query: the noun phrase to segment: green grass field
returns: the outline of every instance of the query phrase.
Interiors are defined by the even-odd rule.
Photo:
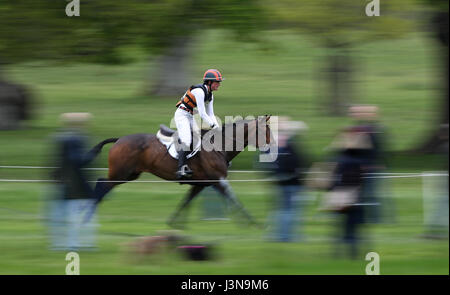
[[[161,230],[168,229],[165,222],[187,188],[176,184],[154,183],[133,183],[118,188],[102,206],[99,212],[99,219],[98,252],[81,252],[81,274],[364,274],[366,262],[364,258],[366,252],[375,251],[381,255],[381,274],[448,274],[448,240],[426,240],[419,237],[423,233],[422,216],[422,200],[420,182],[413,178],[390,183],[395,211],[395,221],[382,224],[370,225],[365,228],[365,233],[371,243],[363,247],[360,259],[354,261],[332,255],[335,245],[332,237],[338,220],[316,212],[317,201],[310,199],[304,202],[306,242],[286,244],[264,241],[264,231],[255,228],[243,226],[235,215],[230,221],[203,221],[202,199],[198,199],[190,210],[188,227],[183,234],[189,237],[193,242],[212,243],[216,245],[217,260],[204,262],[185,262],[178,253],[167,252],[138,261],[128,254],[124,244],[136,239],[133,235],[154,235]],[[46,187],[38,184],[12,184],[1,185],[2,203],[0,247],[1,252],[0,269],[2,274],[65,274],[65,252],[48,252],[46,238],[46,228],[43,220],[43,200]],[[233,183],[234,189],[248,210],[260,221],[264,222],[270,209],[271,191],[269,187],[254,183],[239,183]]]
[[[205,262],[187,262],[176,253],[167,252],[138,262],[127,254],[123,245],[141,235],[152,235],[169,228],[165,222],[188,188],[170,183],[130,183],[118,187],[102,205],[99,212],[98,252],[81,253],[81,274],[364,274],[366,263],[364,253],[355,261],[333,256],[333,242],[331,236],[338,221],[316,211],[320,195],[312,192],[304,204],[304,229],[307,235],[306,242],[286,244],[265,242],[263,230],[242,226],[235,217],[228,221],[202,221],[202,200],[195,201],[190,211],[188,228],[184,233],[194,241],[217,243],[217,260]],[[138,132],[154,133],[160,123],[169,124],[178,97],[166,98],[147,97],[141,94],[152,65],[139,53],[134,63],[116,66],[84,65],[65,65],[41,63],[17,65],[7,69],[8,78],[31,86],[38,96],[37,115],[26,129],[0,132],[0,165],[46,166],[51,152],[47,137],[58,128],[58,115],[64,112],[89,111],[95,116],[90,129],[95,140]],[[226,115],[287,115],[306,122],[310,128],[303,138],[310,154],[320,160],[325,154],[324,150],[338,129],[350,123],[344,118],[324,116],[316,94],[320,84],[317,80],[317,70],[324,52],[306,39],[285,32],[271,31],[266,38],[277,46],[266,52],[251,44],[240,44],[223,37],[219,31],[208,33],[192,60],[193,73],[199,78],[205,68],[214,67],[221,69],[227,79],[216,96],[215,111],[222,118]],[[397,151],[408,149],[418,142],[432,126],[437,102],[436,73],[432,50],[426,35],[410,35],[405,39],[367,44],[356,49],[361,68],[358,85],[361,96],[357,103],[371,103],[380,105],[383,123],[389,128],[390,150]],[[426,240],[419,237],[424,231],[423,222],[422,183],[420,178],[397,178],[386,181],[389,193],[384,196],[390,213],[395,212],[395,220],[386,219],[385,223],[366,226],[366,233],[371,243],[363,250],[379,252],[381,259],[381,274],[449,274],[448,240]],[[0,183],[0,274],[64,274],[66,264],[64,252],[49,252],[43,210],[49,186],[41,183]],[[262,223],[267,219],[273,194],[269,184],[258,182],[232,182],[234,190],[249,211]],[[393,157],[391,172],[417,172],[440,169],[438,156],[426,156],[417,158]],[[0,168],[0,179],[47,179],[46,173],[42,170]],[[233,163],[233,169],[253,169],[254,152],[244,151]],[[262,175],[232,173],[230,179],[256,179]],[[106,167],[107,147],[93,166]],[[143,180],[156,180],[154,176],[145,175]],[[198,82],[192,75],[192,83]]]

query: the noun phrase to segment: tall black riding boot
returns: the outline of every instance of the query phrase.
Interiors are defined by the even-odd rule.
[[[186,158],[190,151],[185,151],[181,150],[180,152],[179,150],[178,169],[178,170],[176,174],[177,179],[180,179],[187,178],[191,177],[193,173],[186,163]]]

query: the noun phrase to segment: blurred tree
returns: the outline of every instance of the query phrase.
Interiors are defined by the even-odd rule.
[[[116,10],[122,9],[126,6],[113,5],[114,1],[107,0],[103,1],[93,0],[82,4],[83,12],[83,17],[68,17],[65,13],[65,6],[69,3],[64,1],[44,0],[37,1],[31,0],[2,0],[0,7],[0,60],[3,64],[7,64],[37,60],[56,60],[68,62],[79,61],[111,63],[116,49],[123,44],[123,32],[128,28],[123,20],[126,16]]]
[[[188,59],[191,55],[191,45],[201,38],[201,32],[213,28],[223,28],[231,31],[242,40],[253,40],[251,32],[260,29],[262,12],[257,0],[248,0],[244,2],[237,0],[155,0],[151,1],[139,0],[99,0],[81,1],[80,17],[67,17],[65,13],[66,1],[42,0],[2,0],[0,7],[0,60],[10,63],[36,59],[49,59],[70,62],[77,61],[112,64],[127,61],[122,53],[123,46],[137,46],[145,48],[151,58],[157,60],[157,69],[153,71],[152,83],[148,88],[149,93],[165,96],[172,95],[179,95],[185,90],[188,76]]]
[[[9,64],[41,58],[41,54],[45,57],[45,52],[50,49],[42,41],[48,38],[46,30],[42,30],[47,14],[39,8],[44,5],[35,1],[17,0],[2,0],[0,7],[0,129],[15,129],[21,127],[21,121],[31,118],[31,93],[25,86],[8,81],[7,75],[4,72],[4,67]]]
[[[447,149],[448,154],[448,135],[449,113],[449,0],[421,0],[432,7],[433,9],[432,17],[430,19],[430,26],[436,41],[438,48],[438,63],[442,70],[440,79],[441,89],[441,101],[439,104],[439,116],[435,122],[435,125],[432,129],[430,136],[426,137],[426,140],[417,147],[414,151],[429,153],[442,152],[443,149]]]
[[[137,35],[142,36],[141,43],[150,52],[152,57],[157,57],[157,68],[152,72],[158,76],[150,80],[146,92],[162,96],[179,95],[185,91],[188,82],[189,68],[189,58],[193,53],[195,43],[201,42],[203,31],[215,28],[225,29],[233,32],[236,38],[247,41],[256,39],[253,33],[261,29],[263,22],[263,11],[256,0],[241,1],[237,0],[159,0],[147,5],[144,9],[140,11]],[[197,76],[197,80],[201,78]]]
[[[3,71],[6,65],[31,61],[37,61],[50,60],[64,62],[82,61],[111,63],[119,60],[117,50],[129,40],[125,36],[129,27],[126,20],[131,15],[124,15],[121,11],[127,11],[124,4],[116,4],[112,1],[91,1],[83,3],[84,17],[68,17],[65,12],[65,8],[68,2],[63,1],[45,0],[36,1],[32,0],[3,0],[0,4],[0,101],[2,112],[0,125],[7,129],[18,128],[20,120],[30,118],[31,93],[24,86],[8,81]]]
[[[271,12],[272,22],[287,28],[293,28],[312,37],[319,45],[326,49],[325,64],[325,70],[322,75],[326,80],[327,85],[324,103],[330,115],[343,115],[345,105],[354,100],[354,92],[352,88],[355,77],[356,68],[353,50],[354,46],[364,43],[382,39],[397,38],[408,32],[408,22],[403,12],[409,10],[412,4],[412,0],[381,1],[381,17],[370,17],[366,15],[366,5],[372,1],[366,0],[361,1],[347,0],[283,0],[275,1],[261,0],[266,2],[266,6]]]

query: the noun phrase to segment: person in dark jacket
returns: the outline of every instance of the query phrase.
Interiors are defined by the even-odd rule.
[[[300,197],[302,193],[303,182],[302,177],[302,173],[306,167],[305,157],[300,152],[294,141],[295,131],[305,129],[306,125],[302,122],[293,122],[286,118],[279,118],[278,132],[278,155],[276,161],[271,165],[270,169],[272,174],[276,180],[276,187],[277,193],[275,203],[275,209],[272,215],[269,238],[272,240],[283,242],[288,242],[302,239],[301,230],[296,229],[302,225],[298,219],[303,217],[301,213],[301,202]]]
[[[342,216],[341,221],[342,221],[338,235],[338,242],[335,246],[336,254],[340,254],[341,243],[348,249],[350,257],[354,259],[358,257],[361,240],[361,225],[365,223],[365,216],[367,208],[363,195],[363,189],[366,179],[364,175],[368,166],[368,160],[366,156],[367,150],[371,149],[372,145],[368,133],[356,131],[353,129],[347,129],[340,134],[337,140],[334,147],[337,148],[335,161],[337,165],[334,172],[334,180],[329,191],[339,191],[355,196],[348,199],[352,201],[338,211],[337,214]]]
[[[366,222],[377,223],[381,222],[382,216],[381,209],[385,209],[385,214],[389,212],[389,216],[393,221],[394,217],[394,209],[395,205],[392,200],[384,196],[384,200],[380,195],[381,187],[386,185],[381,183],[382,179],[376,178],[376,175],[385,171],[387,163],[385,154],[386,146],[386,141],[384,129],[377,121],[379,111],[377,106],[369,105],[352,106],[349,110],[349,114],[354,120],[354,125],[349,128],[350,131],[366,134],[371,147],[360,151],[360,157],[365,159],[365,172],[371,178],[366,178],[362,190],[362,197],[365,203],[369,204],[366,209]],[[385,201],[382,208],[382,200]],[[388,194],[385,189],[384,194]]]
[[[53,136],[54,152],[55,154],[54,163],[56,167],[52,174],[53,178],[56,182],[55,193],[51,201],[50,220],[50,227],[52,239],[52,249],[57,250],[78,250],[82,248],[94,248],[95,220],[87,223],[83,223],[81,217],[85,209],[90,207],[95,199],[94,192],[92,187],[89,182],[89,176],[84,168],[95,158],[96,154],[95,150],[87,151],[88,143],[88,137],[83,133],[83,128],[92,115],[85,113],[66,113],[61,116],[61,121],[65,124],[65,128]]]

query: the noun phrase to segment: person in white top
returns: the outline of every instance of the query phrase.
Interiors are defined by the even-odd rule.
[[[192,176],[193,172],[186,163],[186,157],[189,153],[192,140],[192,130],[195,123],[193,115],[194,110],[196,107],[202,120],[206,122],[212,128],[218,128],[220,127],[215,117],[213,107],[214,96],[212,92],[218,90],[220,83],[224,80],[220,72],[215,69],[209,69],[204,73],[203,80],[203,84],[194,85],[189,88],[176,105],[177,109],[175,112],[174,119],[178,131],[179,143],[178,150],[179,154],[178,165],[178,170],[176,174],[176,179],[188,178]]]

